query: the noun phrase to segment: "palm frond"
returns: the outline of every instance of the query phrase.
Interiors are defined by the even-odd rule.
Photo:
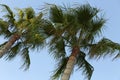
[[[55,23],[62,23],[64,21],[62,9],[59,7],[55,5],[53,5],[52,7],[51,5],[50,12],[50,17],[51,21],[53,21]]]
[[[24,40],[23,41],[24,44],[27,45],[31,46],[31,49],[38,49],[43,48],[45,43],[46,43],[45,40],[44,34],[43,34],[39,31],[40,29],[39,28],[37,29],[38,28],[34,29],[26,30],[28,31],[24,33],[22,37],[23,37]],[[35,27],[34,26],[34,28],[35,28]]]
[[[91,29],[88,30],[90,31],[83,33],[86,34],[84,40],[85,41],[88,43],[93,43],[95,41],[96,37],[98,37],[102,35],[103,28],[106,21],[107,20],[102,19],[104,18],[99,18],[98,17],[94,18],[91,22],[91,26],[90,24]]]
[[[104,26],[106,22],[106,21],[102,16],[101,18],[97,17],[95,18],[91,21],[92,27],[91,31],[93,35],[94,36],[98,35],[98,37],[101,33]]]
[[[43,48],[46,42],[45,43],[45,39],[44,36],[43,36],[39,34],[35,34],[34,37],[35,35],[34,39],[29,40],[28,44],[29,44],[33,45],[30,47],[33,49],[38,49],[38,50]]]
[[[65,57],[63,58],[59,61],[58,62],[55,70],[54,71],[54,72],[51,78],[53,80],[59,80],[60,76],[64,73],[63,72],[65,69],[68,59],[68,57]]]
[[[28,49],[30,48],[24,48],[21,53],[22,58],[24,62],[22,66],[20,67],[25,67],[25,71],[26,70],[30,67],[30,59],[29,54],[29,50]]]
[[[25,8],[25,11],[24,9],[26,19],[30,19],[34,17],[35,17],[35,13],[33,9],[34,8],[29,7],[31,8]]]
[[[53,34],[57,31],[56,30],[53,25],[50,21],[44,20],[43,23],[43,27],[44,33],[48,36],[46,37],[51,37],[51,35],[55,35]]]
[[[100,11],[98,9],[90,6],[90,4],[85,4],[87,5],[82,5],[76,8],[76,13],[78,20],[80,24],[84,24],[84,25],[90,21],[95,15],[96,17],[96,14]]]
[[[0,4],[0,5],[4,7],[8,14],[5,15],[5,16],[12,25],[13,25],[15,20],[14,16],[15,16],[13,13],[13,12],[8,6],[4,4]]]
[[[9,26],[9,23],[3,20],[0,20],[0,35],[4,35],[5,39],[6,38],[10,37],[12,33],[8,30]]]
[[[113,59],[114,60],[120,58],[120,53],[119,53],[116,55],[115,56]]]
[[[65,44],[63,39],[61,38],[62,39],[55,38],[53,39],[52,39],[49,46],[49,50],[50,52],[56,60],[66,56],[65,48]],[[53,42],[54,42],[54,43],[53,44]]]
[[[65,21],[64,23],[67,24],[72,25],[72,24],[76,25],[76,21],[74,20],[76,20],[75,13],[73,11],[69,11],[69,8],[67,13],[67,10],[65,15],[64,13]]]
[[[102,38],[104,39],[101,39],[98,43],[91,45],[90,52],[89,50],[90,58],[96,57],[94,58],[100,58],[101,56],[112,55],[116,55],[116,52],[118,55],[120,52],[120,44],[114,42],[106,38]],[[117,52],[118,52],[119,53],[117,53]]]
[[[83,75],[84,73],[86,77],[88,80],[90,80],[94,69],[92,66],[93,65],[91,65],[86,61],[85,56],[86,56],[84,52],[81,51],[78,56],[77,58],[76,65],[79,67],[77,68],[83,71]]]
[[[82,5],[76,8],[75,12],[76,14],[77,20],[76,18],[77,22],[76,24],[78,24],[78,30],[80,31],[80,35],[81,33],[83,34],[78,37],[81,38],[81,39],[78,40],[81,41],[81,40],[82,39],[82,40],[86,40],[86,42],[93,42],[95,40],[96,36],[99,36],[95,34],[97,34],[101,31],[101,27],[103,27],[104,23],[105,23],[103,18],[101,18],[98,16],[99,10],[99,9],[92,7],[88,4],[84,5]]]
[[[21,20],[23,19],[25,15],[23,10],[18,8],[16,8],[16,9],[18,13],[17,12],[18,16],[18,19]]]

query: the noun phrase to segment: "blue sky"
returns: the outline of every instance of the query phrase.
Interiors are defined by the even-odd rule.
[[[110,39],[115,42],[120,43],[120,36],[119,38],[120,30],[119,24],[120,18],[120,0],[0,0],[0,4],[6,4],[10,6],[13,10],[16,7],[21,8],[30,7],[30,6],[34,8],[35,10],[39,11],[38,9],[42,7],[43,7],[44,3],[48,3],[63,4],[73,4],[77,2],[78,3],[82,4],[86,3],[90,3],[91,5],[101,9],[105,16],[108,20],[106,24],[106,27],[103,34],[103,37],[106,37]],[[19,56],[14,59],[15,60],[10,61],[6,61],[3,59],[0,60],[0,80],[50,80],[50,77],[55,66],[55,62],[49,54],[48,56],[48,52],[47,49],[45,49],[40,52],[35,52],[31,51],[30,53],[31,59],[31,65],[29,70],[25,71],[22,70],[24,69],[19,69],[22,63],[22,61],[20,57]],[[109,57],[105,57],[104,59],[96,60],[89,60],[89,62],[93,65],[95,70],[94,72],[91,80],[120,80],[120,59],[118,59],[114,61]],[[72,75],[70,80],[84,80],[84,78],[80,71],[77,71]],[[2,38],[0,38],[0,43],[1,43],[5,40]]]

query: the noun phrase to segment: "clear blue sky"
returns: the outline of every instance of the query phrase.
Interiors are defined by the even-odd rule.
[[[76,2],[81,4],[86,3],[90,3],[91,5],[101,9],[104,14],[105,12],[105,17],[108,19],[104,33],[103,32],[104,37],[106,37],[112,40],[113,41],[120,43],[120,36],[119,38],[120,32],[120,11],[120,0],[0,0],[0,4],[6,4],[10,6],[13,10],[16,7],[21,8],[30,7],[30,6],[32,7],[36,10],[44,5],[45,1],[46,3],[65,4],[71,4],[76,3]],[[31,59],[31,65],[29,70],[27,71],[23,71],[23,69],[19,69],[22,63],[20,57],[16,57],[14,60],[10,61],[5,61],[4,59],[0,59],[0,80],[50,80],[50,77],[55,66],[55,62],[48,54],[48,52],[46,48],[39,53],[31,51],[30,53]],[[107,57],[106,58],[94,61],[95,60],[89,60],[90,63],[94,66],[95,70],[94,72],[91,80],[120,80],[120,59],[114,61],[113,62],[111,58]],[[70,80],[84,80],[83,75],[79,72],[81,71],[77,71],[72,75]],[[2,37],[1,39],[0,37],[0,43],[4,42],[3,41]]]

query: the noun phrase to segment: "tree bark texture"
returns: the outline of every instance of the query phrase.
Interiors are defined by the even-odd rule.
[[[70,78],[70,76],[73,70],[76,60],[77,55],[79,52],[79,48],[78,47],[74,47],[72,51],[71,56],[70,56],[66,66],[66,69],[65,69],[63,74],[61,80],[69,80]]]
[[[12,46],[20,37],[20,35],[16,34],[15,33],[3,47],[4,48],[0,49],[0,57],[2,57]]]

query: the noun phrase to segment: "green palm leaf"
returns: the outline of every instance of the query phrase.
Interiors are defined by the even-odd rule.
[[[55,37],[54,39],[52,39],[50,43],[51,45],[49,46],[50,48],[49,48],[50,53],[54,56],[54,58],[57,60],[58,59],[62,57],[65,57],[66,56],[66,52],[65,52],[65,43],[64,42],[63,39],[60,39]],[[55,42],[54,42],[54,39],[57,39],[57,40],[55,40]],[[53,42],[54,42],[54,43]]]
[[[2,20],[0,20],[0,35],[2,35],[6,38],[9,38],[10,37],[12,33],[8,30],[9,25],[6,21]]]
[[[34,8],[25,8],[24,12],[25,10],[25,17],[26,19],[30,19],[34,17],[35,17],[35,13],[33,9]]]
[[[6,15],[5,16],[12,25],[13,25],[15,20],[14,15],[12,11],[7,5],[1,4],[0,5],[4,7],[8,14]]]
[[[94,69],[92,65],[91,66],[89,62],[88,64],[88,60],[87,62],[85,58],[86,54],[85,53],[81,51],[77,58],[76,64],[78,67],[78,69],[82,70],[83,74],[85,74],[86,78],[89,80],[90,80]]]
[[[92,7],[88,4],[84,5],[82,5],[76,8],[77,18],[80,24],[87,25],[86,23],[88,23],[91,19],[95,17],[99,11],[97,8]]]
[[[68,59],[68,57],[65,57],[63,58],[59,61],[58,62],[55,70],[54,71],[54,72],[51,78],[53,80],[59,80],[60,76],[64,73],[63,72],[65,69]]]
[[[63,17],[63,13],[61,9],[62,8],[57,7],[59,6],[53,5],[50,9],[50,18],[53,22],[58,23],[62,23],[64,19]],[[58,20],[58,18],[59,18],[59,19]]]
[[[99,58],[103,56],[110,55],[115,55],[120,53],[120,44],[116,43],[115,43],[112,41],[106,38],[102,38],[104,39],[101,39],[98,43],[91,45],[90,52],[89,51],[91,59],[92,57]],[[114,54],[115,52],[116,54]],[[118,52],[119,53],[117,53],[117,52]]]
[[[24,48],[21,53],[22,58],[24,62],[23,63],[22,67],[26,67],[25,68],[26,71],[30,66],[30,61],[29,50],[28,49],[30,48]]]

